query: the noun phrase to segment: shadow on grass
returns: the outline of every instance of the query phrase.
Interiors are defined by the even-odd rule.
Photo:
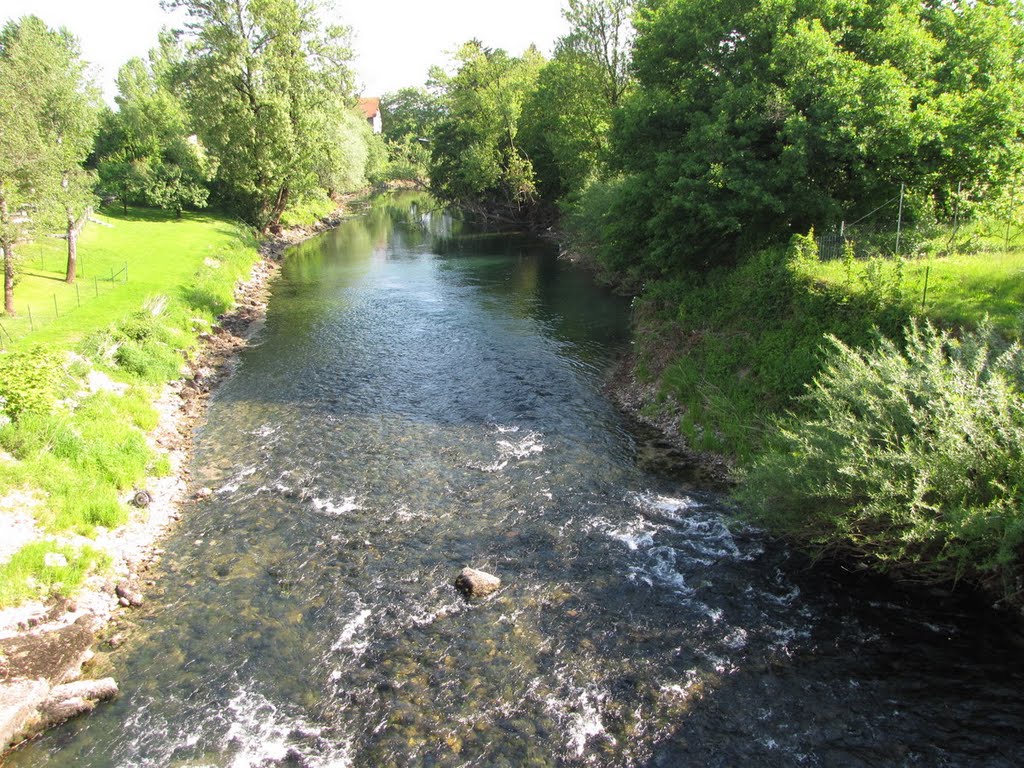
[[[29,276],[45,280],[48,280],[61,283],[65,283],[65,276],[61,274],[27,269],[22,269],[20,273],[24,276]]]
[[[187,305],[195,310],[204,311],[215,317],[227,311],[227,306],[223,297],[203,286],[185,286],[180,289],[180,296]]]

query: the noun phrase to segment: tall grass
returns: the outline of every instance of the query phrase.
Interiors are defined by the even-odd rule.
[[[74,594],[91,571],[107,567],[110,561],[108,556],[91,547],[76,547],[58,544],[50,539],[29,543],[13,555],[11,559],[0,565],[0,605],[14,605],[32,598],[44,599],[53,596],[69,596]]]

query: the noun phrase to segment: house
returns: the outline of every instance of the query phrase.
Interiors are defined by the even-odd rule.
[[[382,123],[380,107],[380,99],[376,97],[359,98],[358,108],[367,120],[375,134],[380,134],[382,131]]]

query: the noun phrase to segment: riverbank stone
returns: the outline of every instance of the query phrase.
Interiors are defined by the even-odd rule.
[[[454,585],[466,598],[480,598],[488,596],[499,589],[502,583],[500,578],[486,572],[465,566],[455,580]]]
[[[121,605],[127,607],[140,607],[144,602],[144,598],[137,584],[129,580],[125,580],[117,584],[115,589],[115,593]]]

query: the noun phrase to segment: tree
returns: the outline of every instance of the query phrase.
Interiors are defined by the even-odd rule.
[[[438,97],[425,88],[419,87],[407,87],[394,92],[387,93],[381,98],[380,107],[384,116],[382,134],[388,142],[399,144],[409,141],[426,140],[430,137],[434,127],[442,116],[442,108]]]
[[[276,226],[291,197],[312,190],[318,183],[317,165],[337,133],[332,129],[345,106],[353,101],[347,28],[320,25],[317,5],[309,0],[170,0],[165,4],[187,11],[186,48],[183,71],[186,102],[203,143],[219,161],[218,180],[243,217],[264,231]]]
[[[52,31],[37,17],[29,16],[7,23],[0,32],[0,112],[6,119],[0,138],[0,246],[4,255],[4,307],[6,314],[14,314],[13,296],[17,260],[16,249],[19,242],[27,237],[31,224],[41,225],[59,209],[68,223],[69,246],[67,280],[74,281],[75,253],[74,228],[75,212],[86,198],[81,166],[91,146],[96,123],[95,94],[86,81],[74,38],[65,30]]]
[[[148,63],[139,58],[130,59],[121,69],[118,76],[118,111],[105,117],[99,169],[101,182],[105,189],[120,196],[125,207],[130,202],[162,208],[180,215],[186,207],[201,208],[206,206],[209,194],[208,185],[215,168],[197,137],[192,134],[185,109],[174,91],[176,70],[180,62],[180,53],[171,36],[162,33],[159,47],[150,52]]]
[[[386,143],[388,158],[388,173],[391,178],[425,180],[429,175],[430,151],[429,147],[435,127],[443,115],[443,109],[438,95],[422,87],[407,87],[396,92],[386,93],[381,99],[381,109],[383,116],[383,126],[382,135]]]
[[[595,65],[602,100],[613,108],[618,106],[631,81],[630,68],[631,50],[634,33],[631,21],[633,6],[632,0],[568,0],[568,7],[562,12],[571,25],[571,33],[560,41],[560,47],[564,50],[573,52]]]
[[[633,64],[639,87],[625,100],[613,141],[616,169],[628,175],[629,204],[619,212],[633,241],[610,246],[641,254],[645,272],[655,275],[730,261],[744,249],[866,213],[894,197],[903,182],[924,200],[939,201],[961,180],[981,179],[992,189],[1007,180],[1024,132],[1024,30],[1016,0],[985,0],[975,3],[837,0],[648,0],[640,4]]]
[[[512,57],[502,49],[487,49],[478,41],[471,41],[461,48],[456,58],[460,65],[453,77],[436,70],[433,78],[440,89],[444,116],[434,128],[430,173],[432,190],[439,198],[485,213],[522,220],[531,213],[536,194],[531,162],[518,143],[519,122],[524,102],[534,87],[544,59],[532,46],[520,57]]]
[[[537,86],[523,109],[523,141],[532,160],[540,195],[550,202],[579,193],[603,165],[613,116],[630,83],[628,68],[632,35],[629,0],[571,0],[563,13],[572,26],[570,33],[558,41],[554,56],[540,74]]]

